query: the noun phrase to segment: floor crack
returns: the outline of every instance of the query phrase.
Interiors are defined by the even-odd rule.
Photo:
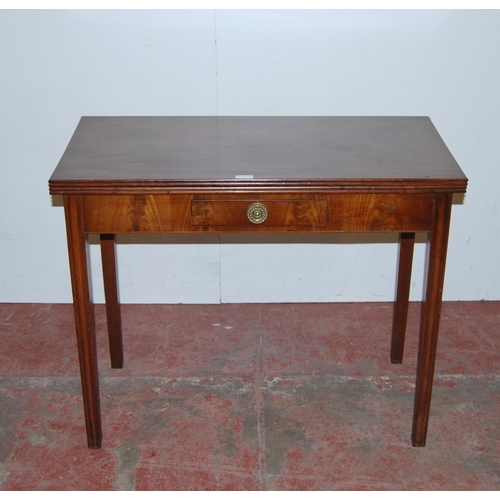
[[[264,407],[263,384],[262,359],[262,342],[261,323],[259,317],[259,337],[257,345],[254,380],[255,406],[257,422],[258,444],[258,482],[260,491],[265,489],[264,481],[265,461],[265,454],[266,450],[265,437]]]

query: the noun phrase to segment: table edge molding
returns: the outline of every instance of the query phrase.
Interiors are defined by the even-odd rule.
[[[327,192],[364,193],[369,192],[390,193],[466,193],[468,179],[409,179],[399,178],[395,179],[308,179],[292,180],[268,179],[247,181],[233,180],[96,180],[62,180],[50,179],[49,184],[49,194],[55,195],[122,194],[131,193],[154,194],[165,194],[174,193],[185,194],[205,192],[217,193],[296,192]]]

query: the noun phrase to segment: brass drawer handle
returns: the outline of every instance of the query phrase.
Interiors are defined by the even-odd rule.
[[[254,202],[248,206],[247,211],[247,216],[250,222],[256,224],[260,224],[264,222],[267,218],[268,214],[268,210],[266,206],[262,203],[258,202]]]

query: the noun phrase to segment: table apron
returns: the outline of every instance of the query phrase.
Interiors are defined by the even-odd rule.
[[[427,232],[431,229],[434,213],[435,195],[416,193],[265,193],[209,194],[111,194],[81,195],[85,233],[243,233],[256,232],[275,233],[288,232]],[[253,203],[263,203],[267,211],[267,218],[261,223],[252,222],[246,212]]]

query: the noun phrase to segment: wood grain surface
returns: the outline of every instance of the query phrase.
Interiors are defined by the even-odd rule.
[[[155,192],[166,189],[187,192],[203,189],[230,191],[247,190],[348,190],[354,192],[372,189],[405,192],[417,190],[423,192],[464,192],[468,181],[428,117],[83,117],[49,182],[51,194],[80,194],[96,192]],[[253,176],[252,180],[236,176]]]
[[[278,196],[274,194],[260,194],[253,197],[243,194],[184,195],[180,194],[82,195],[82,202],[85,233],[187,233],[208,232],[215,233],[275,232],[390,232],[427,231],[431,227],[434,198],[433,194],[385,194],[370,193],[310,194],[307,199],[298,194],[291,193]],[[248,206],[254,202],[262,202],[268,207],[269,215],[264,223],[256,225],[249,220],[246,213]]]

